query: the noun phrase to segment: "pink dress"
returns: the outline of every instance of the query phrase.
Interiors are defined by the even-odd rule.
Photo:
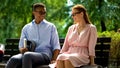
[[[57,58],[57,60],[69,60],[72,64],[74,67],[80,67],[81,65],[85,65],[89,63],[90,62],[89,57],[90,56],[95,56],[95,48],[97,37],[97,31],[95,26],[91,24],[87,24],[85,28],[80,32],[80,34],[77,33],[77,31],[76,24],[75,24],[71,26],[70,26],[67,33],[63,46],[62,50],[59,52],[62,53]]]

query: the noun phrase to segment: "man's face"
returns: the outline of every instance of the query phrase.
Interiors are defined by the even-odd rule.
[[[33,14],[36,20],[40,20],[40,21],[44,19],[46,14],[46,12],[45,8],[41,7],[36,8],[33,12]]]

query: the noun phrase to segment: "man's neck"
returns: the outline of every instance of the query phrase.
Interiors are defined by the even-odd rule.
[[[35,23],[38,24],[42,22],[42,20],[35,20]]]

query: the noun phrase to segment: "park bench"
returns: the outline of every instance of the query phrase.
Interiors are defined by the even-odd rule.
[[[109,37],[98,37],[97,39],[97,43],[95,49],[96,54],[95,63],[104,67],[108,67],[109,61],[109,56],[110,48],[111,38]],[[19,39],[15,39],[9,38],[11,39],[6,39],[5,52],[4,57],[3,55],[3,60],[0,64],[0,68],[4,67],[2,68],[4,68],[5,65],[8,59],[12,56],[19,53],[18,47],[19,41]],[[48,65],[45,65],[37,67],[38,68],[49,68]],[[60,39],[59,42],[60,40],[60,45],[62,46],[64,42],[64,39]],[[83,66],[82,68],[87,68]]]

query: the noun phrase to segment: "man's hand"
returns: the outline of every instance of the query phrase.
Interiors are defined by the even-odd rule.
[[[57,50],[54,50],[53,55],[51,62],[51,63],[55,63],[56,59],[59,54],[60,50],[59,49],[55,49]]]
[[[52,64],[56,62],[56,60],[51,60],[50,64],[51,63]]]
[[[27,51],[29,50],[26,48],[21,48],[20,51],[22,54],[26,52]]]

